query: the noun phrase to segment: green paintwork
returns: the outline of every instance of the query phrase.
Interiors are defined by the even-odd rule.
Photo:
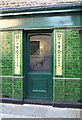
[[[19,13],[17,14],[20,15],[21,11],[23,15],[26,11],[28,15],[29,14],[32,14],[30,15],[35,14],[43,14],[41,13],[45,14],[48,13],[46,14],[51,13],[55,13],[59,12],[57,13],[68,12],[81,11],[82,9],[81,10],[82,6],[80,3],[74,4],[75,3],[68,4],[70,3],[65,4],[67,3],[63,4],[50,5],[46,6],[48,5],[44,6],[34,6],[26,7],[28,6],[23,7],[19,7],[8,9],[10,8],[3,9],[5,8],[1,9],[0,10],[3,16],[7,16],[9,12],[10,14],[11,12],[11,16],[15,16],[14,15],[13,13],[17,13],[15,14]]]
[[[27,29],[27,30],[35,28],[34,29],[50,28],[59,27],[68,27],[77,26],[81,26],[82,24],[82,22],[80,21],[82,17],[82,15],[79,14],[81,13],[76,12],[78,13],[72,13],[74,14],[70,13],[72,14],[67,13],[63,14],[59,14],[53,15],[55,14],[49,15],[40,15],[42,16],[38,15],[37,17],[32,15],[33,16],[26,16],[17,18],[13,17],[13,19],[10,18],[6,19],[8,18],[2,19],[0,21],[0,29]],[[5,23],[5,27],[4,25]]]
[[[29,63],[30,59],[30,53],[29,36],[28,34],[27,36],[28,32],[30,33],[29,31],[24,33],[25,34],[27,34],[23,37],[25,37],[24,40],[25,38],[24,45],[25,45],[24,48],[24,73],[25,77],[24,86],[24,92],[25,90],[24,97],[26,99],[33,99],[48,100],[52,100],[53,95],[52,97],[53,91],[52,92],[53,87],[53,83],[52,78],[53,80],[52,66],[53,62],[52,64],[52,47],[51,48],[51,57],[50,55],[51,59],[50,57],[51,64],[50,62],[51,68],[51,72],[47,73],[49,72],[30,72],[30,61]],[[40,33],[42,32],[43,34],[43,31],[35,31],[35,33]],[[52,44],[50,45],[52,46]],[[45,32],[46,34],[46,31]]]
[[[25,80],[29,81],[27,83],[27,97],[26,95],[27,98],[36,99],[41,100],[39,99],[44,100],[42,99],[47,100],[52,100],[52,74],[48,73],[39,73],[35,72],[37,73],[29,73],[27,79]]]

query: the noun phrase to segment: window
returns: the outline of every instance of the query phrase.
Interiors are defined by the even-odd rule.
[[[50,72],[50,58],[51,44],[51,36],[49,35],[50,36],[46,35],[34,35],[36,36],[31,36],[30,39],[30,67],[31,71],[37,72],[35,71],[40,72]]]

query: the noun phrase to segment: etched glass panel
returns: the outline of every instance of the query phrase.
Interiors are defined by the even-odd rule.
[[[50,72],[50,55],[51,43],[51,39],[50,41],[51,37],[50,35],[36,35],[34,36],[30,36],[30,67],[31,71],[36,72],[36,71],[39,72]]]

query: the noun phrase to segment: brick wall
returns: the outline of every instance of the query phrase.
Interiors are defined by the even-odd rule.
[[[1,0],[0,3],[0,8],[7,8],[12,7],[10,8],[14,7],[18,7],[27,6],[27,7],[32,6],[38,6],[51,5],[57,4],[62,3],[60,4],[65,3],[78,3],[82,2],[82,0],[64,0],[66,1],[62,0]]]

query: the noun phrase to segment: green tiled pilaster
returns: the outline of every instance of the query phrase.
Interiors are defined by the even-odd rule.
[[[1,70],[2,68],[2,73],[0,74],[2,77],[2,96],[5,97],[17,99],[22,99],[23,95],[23,80],[22,78],[18,79],[20,78],[16,79],[16,78],[14,80],[14,77],[21,77],[23,76],[22,68],[23,70],[22,63],[23,60],[22,55],[22,31],[18,30],[19,31],[4,31],[0,32],[1,38],[0,40],[2,40],[2,64],[0,66]],[[14,74],[15,68],[14,62],[15,60],[15,49],[14,51],[15,47],[14,49],[15,45],[14,47],[15,41],[15,34],[20,34],[21,38],[20,53],[20,61],[21,59],[20,63],[21,61],[20,65],[21,65],[20,67],[21,71],[19,76]]]
[[[64,71],[62,76],[56,76],[54,73],[54,85],[53,83],[54,89],[54,95],[53,100],[57,102],[79,102],[81,100],[82,102],[81,92],[82,94],[82,28],[72,28],[68,29],[63,29],[64,33],[64,38],[63,45],[64,43],[63,52],[63,60],[62,62],[64,67],[62,67],[63,71]],[[55,51],[54,54],[55,58],[54,60],[54,64],[56,64],[56,60]],[[58,29],[54,31],[61,31],[60,29],[58,30]],[[56,69],[56,67],[54,67],[54,72]],[[53,50],[56,51],[56,49]],[[55,44],[54,46],[56,46]],[[55,39],[55,36],[54,37]]]
[[[65,85],[66,83],[65,88],[65,101],[68,102],[79,102],[80,100],[81,99],[82,99],[80,91],[81,87],[80,88],[81,82],[80,80],[66,80]]]
[[[12,98],[12,79],[4,78],[2,80],[2,97],[5,97]]]
[[[71,77],[76,78],[82,78],[82,71],[81,70],[82,66],[81,62],[82,64],[81,59],[82,61],[82,34],[81,36],[80,31],[82,31],[81,29],[76,29],[78,28],[72,29],[74,28],[66,30],[66,34],[65,45],[65,77],[68,77],[73,78]]]
[[[15,99],[23,99],[23,80],[21,79],[15,79],[11,80],[13,81],[13,89],[12,92],[13,90],[12,98]]]
[[[5,76],[5,75],[8,76],[8,75],[11,76],[12,74],[12,32],[10,31],[6,31],[8,32],[4,32],[0,33],[2,34],[2,75]]]
[[[82,88],[81,90],[82,83],[79,79],[77,80],[73,80],[75,79],[71,80],[67,79],[69,80],[63,79],[65,80],[57,79],[59,80],[54,80],[54,101],[59,102],[80,102],[78,101],[82,100],[82,95],[81,97],[82,90],[81,92]]]
[[[65,95],[65,84],[64,80],[57,79],[59,80],[54,80],[54,98],[53,98],[55,102],[60,102],[64,101]]]

